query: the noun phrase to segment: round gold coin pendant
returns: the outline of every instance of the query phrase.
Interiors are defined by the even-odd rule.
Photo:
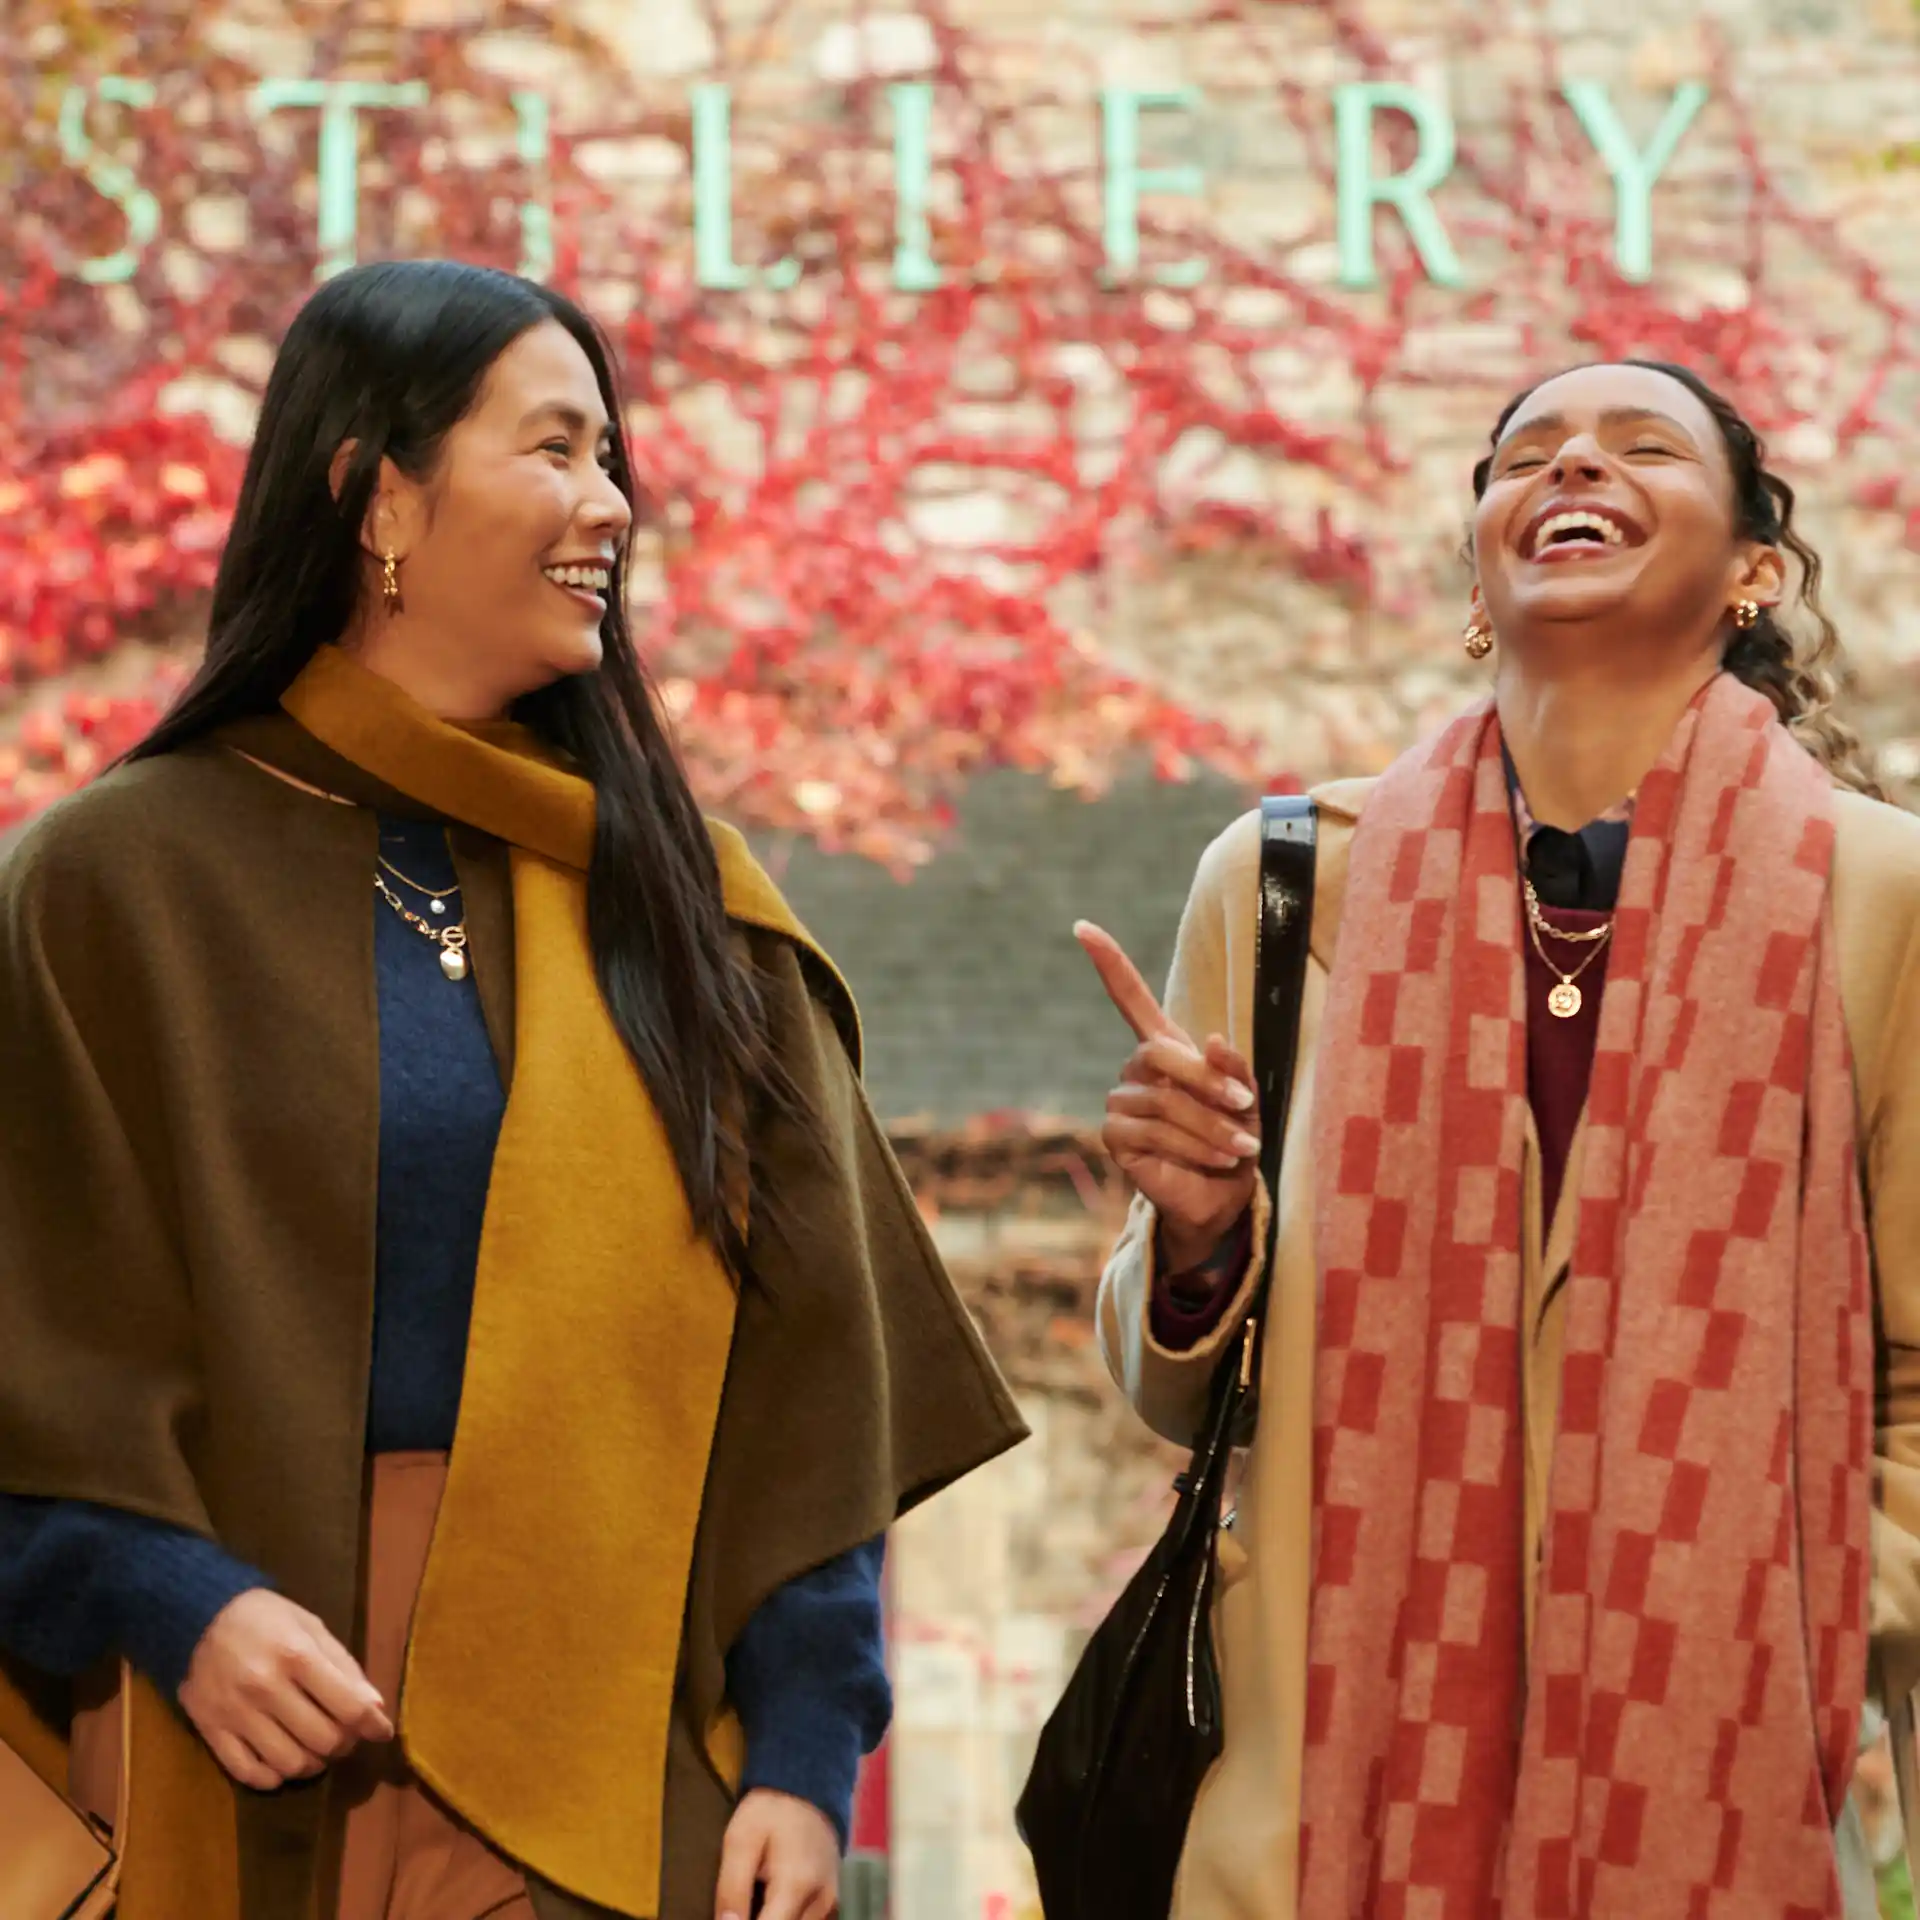
[[[1556,1018],[1567,1019],[1578,1014],[1583,1003],[1583,996],[1577,985],[1567,981],[1553,987],[1548,996],[1548,1008]]]
[[[465,953],[455,947],[443,947],[440,956],[440,964],[446,977],[455,982],[463,980],[467,976],[468,965]]]

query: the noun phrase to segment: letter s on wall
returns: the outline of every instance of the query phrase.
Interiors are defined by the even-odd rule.
[[[160,205],[132,171],[99,154],[85,125],[90,95],[115,104],[141,109],[152,107],[156,94],[150,81],[110,74],[90,87],[80,83],[69,87],[63,97],[58,125],[62,154],[70,164],[82,171],[90,186],[123,211],[128,225],[127,245],[117,253],[81,263],[77,271],[83,281],[96,285],[130,280],[142,253],[155,237],[160,225]]]

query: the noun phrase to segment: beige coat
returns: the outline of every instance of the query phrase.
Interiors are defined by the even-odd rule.
[[[1225,1754],[1203,1787],[1190,1830],[1171,1920],[1294,1920],[1310,1559],[1310,1436],[1316,1301],[1310,1129],[1318,1035],[1341,913],[1352,830],[1371,783],[1357,780],[1322,788],[1319,873],[1295,1094],[1278,1196],[1279,1228],[1262,1385],[1262,1421],[1247,1463],[1234,1530],[1220,1534],[1221,1585],[1215,1623],[1224,1686]],[[1844,1009],[1854,1055],[1875,1270],[1885,1343],[1880,1355],[1870,1690],[1894,1712],[1904,1708],[1920,1675],[1920,819],[1849,793],[1841,796],[1833,893]],[[1165,1004],[1171,1017],[1196,1036],[1219,1031],[1250,1056],[1259,816],[1244,815],[1203,854],[1180,928]],[[1151,1338],[1146,1309],[1153,1278],[1154,1209],[1138,1197],[1099,1290],[1099,1333],[1109,1369],[1150,1427],[1177,1444],[1192,1441],[1216,1358],[1244,1318],[1257,1267],[1217,1333],[1189,1353],[1170,1353]],[[1566,1266],[1575,1209],[1563,1201],[1551,1223],[1542,1221],[1538,1139],[1528,1124],[1524,1264],[1529,1340],[1524,1371],[1529,1589],[1556,1422],[1561,1328],[1551,1277]],[[1576,1194],[1582,1139],[1576,1132],[1562,1192]],[[1266,1195],[1257,1195],[1256,1245],[1264,1245]]]

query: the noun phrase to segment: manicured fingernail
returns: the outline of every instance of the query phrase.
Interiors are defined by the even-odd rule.
[[[1244,1157],[1257,1154],[1260,1144],[1257,1138],[1241,1130],[1232,1137],[1232,1144],[1235,1151]]]
[[[1239,1081],[1230,1081],[1225,1083],[1224,1094],[1229,1105],[1238,1110],[1244,1111],[1249,1110],[1256,1104],[1254,1092]]]

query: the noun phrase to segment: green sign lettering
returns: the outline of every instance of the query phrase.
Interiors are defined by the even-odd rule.
[[[1651,191],[1671,160],[1681,140],[1710,94],[1704,83],[1690,82],[1679,87],[1645,153],[1636,152],[1602,82],[1570,81],[1562,91],[1613,179],[1616,198],[1615,258],[1623,276],[1632,283],[1646,283],[1652,275]]]
[[[160,222],[159,203],[130,170],[98,155],[87,130],[86,117],[89,96],[87,87],[74,84],[63,95],[58,126],[63,157],[82,170],[90,186],[123,211],[127,222],[127,244],[117,253],[82,263],[77,276],[89,284],[121,283],[133,276],[141,253],[157,234]],[[155,90],[148,81],[116,75],[102,77],[95,89],[100,100],[136,108],[148,108],[154,104]]]
[[[931,256],[928,212],[931,172],[932,86],[926,83],[901,83],[888,88],[894,114],[896,242],[893,264],[894,285],[904,291],[931,292],[943,286],[945,276]]]
[[[515,90],[511,97],[516,117],[517,155],[525,165],[543,176],[550,157],[548,103],[543,95],[529,90]],[[553,272],[555,258],[552,218],[549,206],[543,200],[531,199],[521,205],[521,275],[542,282]]]
[[[1455,157],[1455,129],[1446,110],[1412,88],[1397,83],[1367,82],[1342,85],[1335,92],[1337,230],[1340,284],[1353,289],[1369,289],[1378,283],[1372,218],[1375,206],[1391,206],[1398,214],[1431,281],[1453,289],[1466,284],[1462,268],[1429,197],[1451,172]],[[1412,119],[1418,138],[1418,157],[1404,173],[1377,180],[1372,171],[1372,124],[1377,111],[1398,109]]]
[[[358,171],[358,113],[361,108],[412,108],[427,105],[430,95],[425,82],[390,84],[357,81],[275,80],[262,81],[253,93],[253,109],[260,117],[284,108],[313,107],[320,110],[318,238],[321,259],[317,277],[325,279],[354,264],[357,233]]]
[[[1432,199],[1456,163],[1455,129],[1445,106],[1402,83],[1366,80],[1334,89],[1338,277],[1347,289],[1371,289],[1379,283],[1374,216],[1383,207],[1398,215],[1427,278],[1441,287],[1464,288],[1467,279]],[[252,89],[251,106],[258,117],[293,107],[318,110],[318,277],[339,273],[356,259],[360,111],[420,108],[431,103],[427,83],[269,78]],[[1576,79],[1561,90],[1613,181],[1616,203],[1614,258],[1625,279],[1644,284],[1653,271],[1652,193],[1710,94],[1702,82],[1680,86],[1644,149],[1636,148],[1603,84]],[[1111,286],[1141,276],[1140,203],[1143,192],[1200,196],[1206,177],[1197,164],[1145,169],[1140,160],[1142,114],[1199,109],[1195,89],[1101,88],[1103,281]],[[691,89],[694,254],[697,284],[704,289],[786,291],[800,278],[801,263],[791,256],[760,269],[743,266],[733,256],[731,88],[712,82]],[[114,254],[82,262],[73,271],[90,285],[128,280],[161,227],[161,204],[130,169],[98,150],[88,120],[95,103],[146,109],[156,101],[154,84],[136,77],[111,76],[64,90],[57,119],[61,154],[126,219],[126,244]],[[934,98],[930,82],[891,84],[895,210],[891,283],[906,293],[937,292],[949,277],[934,257],[930,216]],[[537,280],[552,275],[557,254],[550,202],[550,107],[543,94],[513,90],[516,157],[540,185],[520,205],[520,272]],[[1382,111],[1406,114],[1417,136],[1414,160],[1404,171],[1382,177],[1374,173],[1374,123]],[[1207,263],[1198,258],[1156,267],[1150,278],[1168,287],[1194,287],[1204,278]]]
[[[1199,103],[1199,95],[1191,89],[1153,90],[1111,85],[1102,89],[1105,270],[1112,281],[1133,277],[1139,270],[1138,210],[1142,190],[1195,196],[1204,191],[1204,175],[1197,166],[1142,170],[1139,165],[1139,117],[1142,110],[1193,110]],[[1190,287],[1199,283],[1205,274],[1205,262],[1192,260],[1159,268],[1153,277],[1167,287]]]
[[[722,83],[705,83],[692,89],[692,126],[696,283],[704,288],[738,291],[755,284],[755,276],[733,259],[730,124],[730,89]],[[776,291],[789,290],[799,279],[801,263],[790,257],[766,270],[759,282]]]

